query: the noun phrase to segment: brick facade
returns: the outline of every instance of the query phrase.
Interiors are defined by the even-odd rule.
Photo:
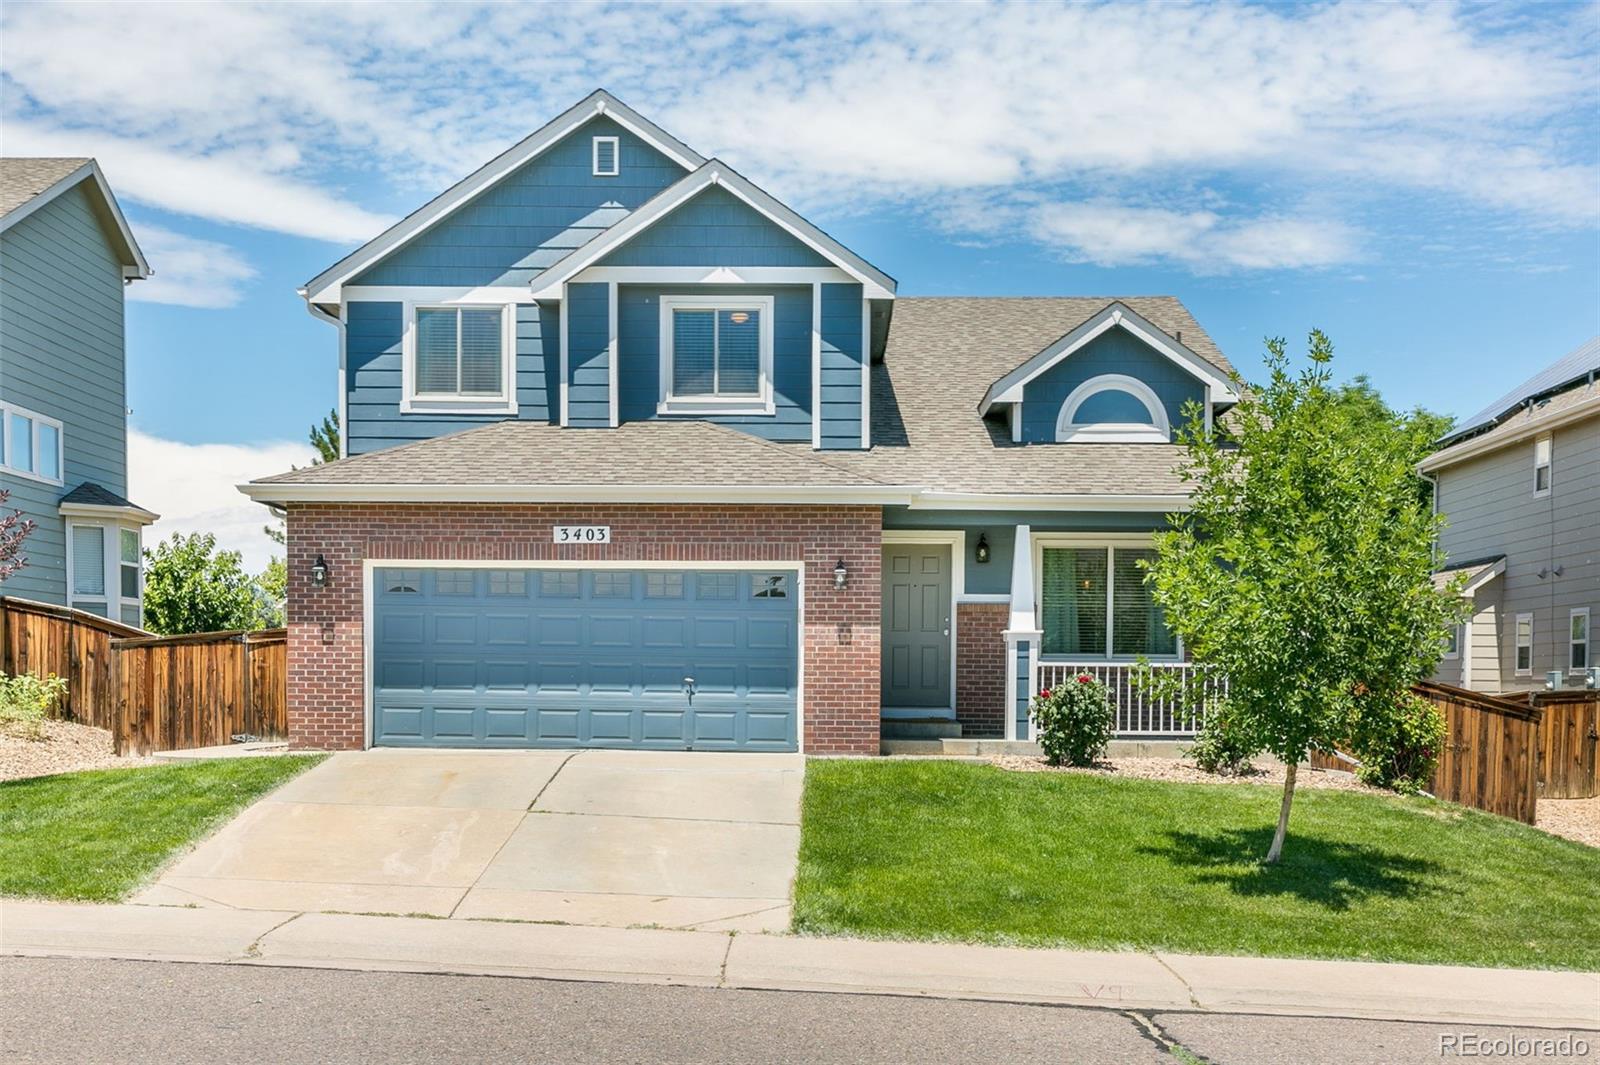
[[[1006,603],[957,603],[956,687],[956,716],[966,737],[1003,737],[1005,725],[1006,677],[1006,652],[1003,634],[1008,623],[1010,608]]]
[[[865,506],[507,505],[475,504],[291,504],[288,508],[288,723],[292,747],[307,749],[358,749],[364,742],[363,561],[368,560],[472,560],[489,564],[511,560],[673,561],[690,566],[699,561],[802,562],[804,640],[802,670],[803,749],[809,753],[877,754],[879,743],[881,510]],[[550,541],[553,524],[610,525],[610,545],[555,545]],[[330,582],[320,589],[311,583],[310,567],[319,553],[330,566]],[[850,571],[846,589],[835,589],[832,572],[841,557]]]

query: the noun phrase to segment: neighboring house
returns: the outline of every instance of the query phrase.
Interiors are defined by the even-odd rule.
[[[0,592],[70,606],[135,625],[140,624],[142,596],[141,530],[159,517],[127,500],[127,411],[125,393],[124,286],[151,272],[95,160],[86,158],[4,158],[0,160],[0,434],[0,487],[10,490],[9,504],[37,524],[23,546],[28,565],[0,585]]]
[[[1445,564],[1440,583],[1463,575],[1471,616],[1453,635],[1434,679],[1489,693],[1593,686],[1596,662],[1592,625],[1600,619],[1600,386],[1600,338],[1594,338],[1528,380],[1440,439],[1441,449],[1421,462],[1420,470],[1436,482],[1435,507],[1449,519],[1439,543]]]
[[[1028,738],[1027,699],[1040,677],[1090,667],[1116,684],[1124,733],[1181,732],[1182,716],[1140,705],[1125,682],[1135,656],[1186,668],[1138,569],[1166,515],[1187,505],[1172,436],[1190,402],[1208,418],[1238,401],[1227,360],[1175,298],[896,298],[896,281],[717,159],[705,159],[604,92],[595,93],[310,282],[302,291],[312,313],[338,327],[345,460],[254,481],[241,490],[288,511],[290,732],[296,745],[621,746],[877,752],[881,717],[935,718],[974,736]]]

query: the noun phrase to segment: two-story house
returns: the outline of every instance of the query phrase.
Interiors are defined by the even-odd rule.
[[[127,411],[125,394],[124,287],[151,272],[97,163],[89,158],[4,158],[0,160],[0,487],[9,491],[8,505],[36,523],[23,548],[28,564],[0,586],[4,593],[74,607],[133,625],[140,625],[142,594],[141,530],[158,516],[127,500]]]
[[[1446,567],[1438,576],[1441,584],[1460,577],[1471,605],[1469,619],[1453,633],[1434,679],[1490,693],[1596,686],[1592,623],[1600,618],[1600,385],[1600,337],[1588,341],[1468,419],[1440,441],[1440,449],[1420,463],[1420,470],[1435,482],[1435,506],[1449,520],[1439,543]]]
[[[1114,684],[1124,734],[1170,734],[1186,725],[1171,709],[1141,704],[1125,681],[1136,656],[1181,669],[1183,654],[1141,579],[1152,531],[1187,503],[1173,434],[1190,402],[1211,417],[1238,401],[1227,359],[1174,298],[898,298],[895,279],[717,159],[706,159],[605,92],[596,92],[318,276],[301,290],[312,314],[337,328],[345,459],[244,484],[241,490],[288,513],[289,731],[300,747],[411,745],[704,748],[876,753],[883,717],[933,719],[972,736],[1028,739],[1027,698],[1041,680],[1088,668]]]

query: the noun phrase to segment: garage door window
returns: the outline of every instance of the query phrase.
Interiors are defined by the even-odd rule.
[[[385,592],[389,594],[419,594],[421,589],[421,570],[405,569],[407,570],[389,570],[385,585]]]
[[[653,572],[646,575],[646,597],[651,598],[683,598],[683,573],[659,573]]]
[[[458,596],[471,596],[474,592],[474,575],[471,571],[457,570],[442,570],[437,573],[436,580],[436,592],[441,595]]]
[[[577,598],[579,594],[579,573],[575,571],[545,571],[541,574],[540,595],[544,597],[557,598]]]
[[[626,573],[602,572],[594,574],[593,595],[597,598],[629,598],[632,594],[631,575]]]
[[[788,594],[787,585],[787,576],[782,574],[757,574],[752,582],[753,598],[778,599],[786,598]]]
[[[736,594],[736,575],[729,573],[703,573],[698,575],[696,593],[698,600],[733,600]]]
[[[523,571],[513,570],[493,570],[489,572],[488,585],[489,594],[499,596],[526,596],[526,575]]]

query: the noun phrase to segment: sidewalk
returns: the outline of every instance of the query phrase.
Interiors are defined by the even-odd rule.
[[[1324,961],[1026,949],[742,934],[360,915],[126,905],[101,906],[7,900],[0,903],[0,954],[113,958],[363,970],[422,972],[718,987],[931,996],[1128,1009],[1192,1010],[1600,1029],[1600,974]]]

